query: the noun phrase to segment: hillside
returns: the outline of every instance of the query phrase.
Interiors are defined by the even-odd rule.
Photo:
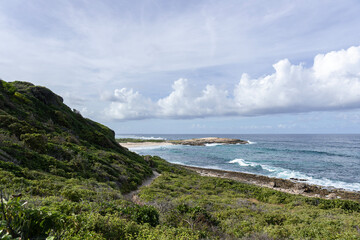
[[[7,82],[0,80],[0,239],[46,239],[50,240],[61,239],[227,239],[360,239],[360,202],[345,200],[330,200],[293,195],[232,180],[213,177],[204,177],[180,166],[171,164],[156,156],[142,157],[118,145],[114,138],[114,132],[103,125],[84,118],[76,111],[63,104],[63,99],[46,88],[23,82]],[[146,179],[151,176],[154,170],[161,174],[150,186],[140,188],[138,192],[132,192]],[[131,195],[133,202],[127,200],[124,193]]]
[[[94,179],[126,192],[136,188],[145,177],[153,173],[143,158],[119,146],[114,138],[114,132],[105,126],[82,117],[80,113],[63,104],[63,99],[46,88],[38,86],[25,82],[16,82],[8,83],[1,80],[0,89],[0,156],[2,168],[11,169],[10,173],[20,178],[29,179],[33,178],[35,173],[37,178],[46,178],[50,177],[60,178],[64,181],[73,178]]]

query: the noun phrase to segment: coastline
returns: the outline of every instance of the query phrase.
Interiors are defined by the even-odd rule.
[[[164,146],[175,145],[169,142],[127,142],[125,143],[119,143],[121,146],[127,148],[127,149],[132,148],[150,147]]]
[[[300,180],[293,180],[287,179],[275,178],[259,175],[247,173],[223,170],[203,168],[183,165],[178,165],[187,169],[192,170],[196,172],[202,176],[225,178],[245,183],[257,185],[257,186],[270,188],[278,191],[310,197],[314,197],[328,199],[333,199],[352,200],[360,202],[360,192],[353,191],[349,191],[342,189],[335,188],[317,185],[306,183]]]
[[[238,139],[222,138],[216,137],[207,137],[205,138],[197,138],[181,140],[169,140],[159,141],[153,142],[155,141],[135,141],[119,142],[120,145],[126,148],[132,148],[145,147],[158,146],[179,145],[200,146],[205,146],[208,144],[249,144],[249,142],[247,141],[242,140]]]
[[[247,173],[224,170],[212,169],[175,164],[196,172],[202,176],[225,178],[241,182],[269,188],[283,192],[311,197],[315,197],[327,199],[345,199],[360,202],[360,192],[319,185],[311,184],[306,182],[301,179],[296,180],[277,178]],[[166,141],[164,142],[134,142],[120,143],[121,146],[129,149],[134,148],[166,146],[173,145],[175,144]]]

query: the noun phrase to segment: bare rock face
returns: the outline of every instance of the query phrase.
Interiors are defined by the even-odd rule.
[[[62,97],[59,96],[54,93],[50,90],[44,87],[35,86],[37,87],[31,87],[31,92],[34,96],[47,105],[51,105],[60,106],[63,102],[63,101]]]
[[[325,197],[328,199],[336,199],[337,197],[338,196],[334,193],[331,193]]]
[[[199,146],[204,146],[207,144],[247,144],[250,142],[238,139],[223,138],[213,137],[209,137],[207,138],[201,138],[182,140],[178,140],[170,141],[171,143],[176,144],[186,145]]]

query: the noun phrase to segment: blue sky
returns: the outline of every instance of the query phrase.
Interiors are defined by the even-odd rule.
[[[46,86],[64,98],[66,104],[81,111],[83,115],[109,126],[119,134],[136,133],[360,133],[360,2],[355,0],[333,1],[242,1],[238,0],[210,1],[144,1],[87,1],[5,0],[0,2],[0,78],[7,81],[20,80]]]

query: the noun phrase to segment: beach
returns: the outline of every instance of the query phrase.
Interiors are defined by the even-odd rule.
[[[162,146],[166,146],[173,145],[172,143],[168,142],[129,142],[125,143],[119,143],[121,146],[129,149],[130,148],[136,148],[151,147]]]

